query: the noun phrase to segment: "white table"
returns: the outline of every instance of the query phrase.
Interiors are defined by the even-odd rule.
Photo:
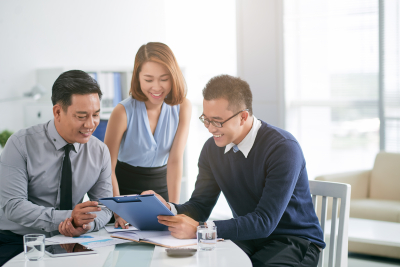
[[[221,267],[228,266],[232,266],[251,267],[252,265],[250,260],[244,252],[230,240],[226,240],[217,243],[217,248],[213,251],[197,251],[194,256],[182,258],[178,258],[168,257],[165,251],[165,248],[149,244],[132,242],[121,244],[116,246],[112,246],[97,248],[98,254],[53,258],[46,255],[41,261],[25,261],[24,254],[22,253],[18,255],[4,265],[4,267],[76,267],[101,266],[108,267],[129,266],[162,267],[183,266],[187,267],[198,266],[210,267],[215,266]],[[103,229],[98,232],[90,234],[97,235],[105,235],[108,233]]]
[[[350,218],[349,221],[348,236],[348,240],[350,241],[366,243],[399,247],[400,247],[400,223],[373,220],[354,218]],[[330,221],[327,221],[326,235],[330,235]]]
[[[173,258],[168,256],[164,248],[157,246],[155,247],[150,267],[169,266],[182,266],[189,267],[204,266],[209,267],[213,266],[220,267],[227,266],[231,267],[234,266],[238,266],[242,267],[247,266],[251,267],[252,263],[246,254],[235,244],[229,240],[217,242],[217,248],[213,251],[197,251],[195,255],[191,257],[179,258]],[[192,246],[195,248],[197,246]]]

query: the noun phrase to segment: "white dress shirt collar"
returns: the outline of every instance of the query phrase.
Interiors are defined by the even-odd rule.
[[[242,153],[243,153],[246,159],[255,141],[257,134],[258,131],[261,126],[261,121],[259,120],[253,115],[253,124],[251,129],[244,139],[240,142],[237,146]],[[224,154],[225,153],[227,153],[236,144],[232,143],[231,143],[226,146]]]

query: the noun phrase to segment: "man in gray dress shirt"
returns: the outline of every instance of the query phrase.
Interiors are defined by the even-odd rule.
[[[78,236],[84,233],[99,230],[111,219],[111,211],[106,208],[97,208],[97,199],[112,196],[111,173],[111,164],[109,151],[106,145],[97,139],[91,136],[99,123],[100,101],[102,94],[97,82],[83,71],[73,70],[61,74],[55,82],[52,89],[53,113],[55,118],[48,122],[18,131],[9,138],[0,157],[0,267],[9,259],[23,251],[22,235],[32,233],[40,233],[49,236],[55,235],[60,233],[69,236]],[[66,155],[69,155],[69,185],[73,189],[68,198],[73,202],[68,204],[72,209],[66,210],[60,207],[60,199],[63,195],[60,188]],[[81,203],[86,192],[91,200]]]

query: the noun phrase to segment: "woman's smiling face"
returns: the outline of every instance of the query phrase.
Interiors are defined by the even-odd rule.
[[[148,99],[146,102],[150,102],[151,104],[156,105],[162,104],[165,98],[171,90],[172,85],[172,81],[171,76],[169,70],[165,66],[161,64],[156,62],[150,61],[143,63],[139,76],[140,87],[143,93]]]

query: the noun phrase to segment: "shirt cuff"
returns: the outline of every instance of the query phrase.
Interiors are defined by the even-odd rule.
[[[175,215],[179,214],[178,213],[174,204],[169,202],[166,202],[170,205],[171,211],[174,215]]]
[[[210,220],[209,219],[206,223],[208,227],[209,226],[211,227],[215,226],[215,225],[214,221]]]
[[[49,232],[53,231],[58,230],[58,227],[61,222],[66,220],[67,219],[71,217],[72,211],[73,210],[54,210],[53,222],[53,226],[52,229],[41,229],[44,231]]]
[[[95,221],[89,223],[90,227],[88,231],[85,233],[89,233],[93,231],[94,231],[95,225]]]

